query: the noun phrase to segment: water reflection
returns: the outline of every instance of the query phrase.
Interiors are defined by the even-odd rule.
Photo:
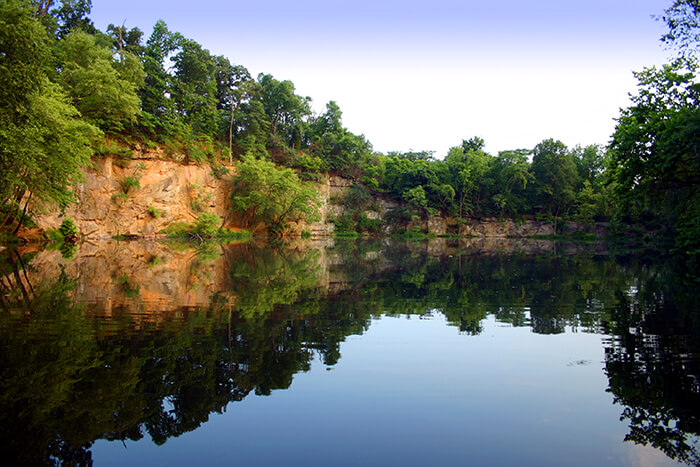
[[[654,276],[634,284],[634,293],[617,292],[617,306],[612,309],[606,325],[607,331],[611,336],[606,346],[605,367],[615,403],[623,407],[621,419],[629,423],[630,431],[625,440],[658,448],[670,457],[691,465],[700,465],[700,447],[697,436],[700,431],[700,370],[698,356],[700,352],[700,318],[697,305],[697,291],[672,275],[664,278]]]
[[[291,386],[295,373],[307,371],[316,355],[328,366],[341,359],[340,344],[350,335],[363,333],[380,315],[429,315],[439,312],[464,335],[479,335],[487,317],[540,334],[582,332],[606,334],[605,365],[610,390],[629,429],[627,440],[656,447],[670,457],[689,464],[698,463],[698,343],[700,320],[692,286],[670,270],[627,255],[613,259],[597,248],[583,256],[579,245],[507,242],[505,251],[479,242],[443,241],[435,243],[371,242],[341,242],[327,248],[204,245],[198,249],[154,242],[109,243],[83,246],[68,260],[58,250],[33,253],[5,252],[2,264],[0,330],[0,441],[5,457],[23,464],[41,464],[53,460],[90,464],[92,443],[97,439],[133,441],[148,437],[157,444],[202,426],[213,413],[222,413],[230,403]]]

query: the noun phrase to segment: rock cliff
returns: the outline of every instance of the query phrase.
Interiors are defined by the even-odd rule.
[[[72,218],[84,238],[108,238],[116,235],[155,236],[169,225],[178,222],[193,223],[201,212],[210,212],[219,216],[224,227],[235,229],[240,227],[237,216],[231,214],[229,205],[230,177],[220,176],[210,165],[199,165],[164,159],[157,154],[137,152],[128,160],[108,156],[95,158],[91,167],[85,170],[84,181],[77,187],[78,203],[68,206],[63,213],[56,208],[34,206],[39,227],[57,229],[65,216]],[[551,224],[527,220],[518,223],[510,219],[472,219],[460,224],[455,218],[435,217],[427,220],[413,221],[407,228],[415,228],[435,235],[456,234],[477,237],[523,237],[537,235],[550,235],[555,233]],[[354,182],[340,177],[325,176],[318,183],[322,204],[320,221],[313,224],[296,224],[291,227],[298,232],[306,229],[314,236],[332,235],[335,227],[330,220],[341,217],[345,211],[342,198]],[[376,198],[372,210],[364,211],[368,219],[383,219],[388,210],[398,205],[394,200]],[[396,226],[384,224],[383,230],[388,233]],[[264,230],[266,226],[256,226],[254,230]],[[573,226],[574,231],[581,230],[579,226]],[[232,172],[236,167],[227,167]]]

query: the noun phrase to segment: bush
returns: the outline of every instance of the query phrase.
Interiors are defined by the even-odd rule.
[[[366,214],[363,213],[359,216],[356,227],[358,232],[366,232],[372,234],[378,234],[381,230],[381,219],[372,219],[368,218]]]
[[[346,214],[338,218],[333,219],[332,222],[334,223],[336,232],[355,232],[355,222],[352,217],[352,216],[346,213]]]
[[[136,189],[140,188],[140,183],[138,179],[134,177],[130,176],[127,176],[120,182],[122,190],[125,194],[129,192],[132,188]]]
[[[128,200],[129,198],[127,194],[123,192],[119,192],[112,195],[112,199],[118,202],[123,202]]]
[[[369,205],[372,201],[371,195],[367,189],[363,186],[359,184],[353,184],[350,188],[345,196],[344,200],[344,204],[347,208],[354,209],[363,209]]]
[[[194,233],[202,236],[211,237],[215,237],[219,229],[220,218],[216,214],[210,213],[201,213],[198,217],[194,227]]]
[[[62,222],[59,228],[59,231],[63,236],[65,238],[76,236],[78,236],[79,232],[78,228],[74,221],[70,218],[65,218]]]
[[[152,217],[157,219],[157,218],[161,217],[164,213],[164,211],[156,208],[153,206],[149,206],[148,210]]]

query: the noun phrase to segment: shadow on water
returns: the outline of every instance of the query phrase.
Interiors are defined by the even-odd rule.
[[[656,447],[672,458],[690,464],[698,463],[699,399],[698,339],[700,331],[696,288],[671,268],[631,255],[611,256],[605,247],[504,240],[497,244],[475,241],[441,240],[434,242],[355,241],[323,245],[295,245],[273,248],[244,244],[225,246],[214,243],[191,249],[155,242],[85,244],[68,259],[55,250],[29,254],[4,251],[1,265],[0,362],[0,444],[4,458],[26,465],[58,462],[91,464],[91,447],[95,440],[139,440],[147,437],[157,444],[195,429],[235,401],[289,387],[296,373],[309,370],[314,357],[331,366],[341,359],[340,345],[348,336],[365,333],[374,318],[384,315],[424,315],[439,312],[464,335],[479,335],[487,317],[540,334],[557,334],[574,331],[606,335],[604,364],[614,402],[622,408],[621,419],[630,425],[627,440]]]

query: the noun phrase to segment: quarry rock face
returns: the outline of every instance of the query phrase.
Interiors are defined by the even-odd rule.
[[[231,212],[229,197],[231,190],[231,176],[218,176],[209,164],[200,165],[162,158],[162,155],[136,152],[133,159],[127,160],[110,156],[95,158],[91,167],[84,171],[84,180],[77,188],[77,203],[69,205],[62,213],[57,207],[34,206],[35,219],[40,227],[46,229],[57,229],[65,217],[73,218],[83,238],[91,239],[108,238],[119,235],[147,237],[157,236],[167,227],[175,223],[194,223],[200,214],[206,212],[218,215],[223,227],[234,229],[243,228],[238,215]],[[410,222],[404,229],[413,229],[438,236],[451,234],[475,237],[523,237],[555,234],[552,224],[533,220],[518,220],[493,218],[458,220],[453,217],[437,216]],[[348,209],[343,203],[343,198],[356,181],[336,176],[323,176],[316,184],[321,199],[320,219],[313,223],[291,223],[290,228],[298,234],[304,231],[315,237],[333,235],[335,228],[334,220],[348,213]],[[362,212],[369,219],[386,219],[387,211],[400,206],[400,202],[387,197],[375,196],[371,208]],[[386,233],[396,232],[400,226],[384,221],[381,230]],[[580,231],[585,227],[572,223],[566,223],[567,234]],[[254,231],[265,232],[266,225],[246,226]],[[235,166],[227,167],[230,173],[235,173]]]
[[[86,170],[85,179],[77,188],[78,203],[66,207],[64,215],[73,219],[84,237],[91,238],[110,237],[116,235],[132,235],[149,236],[157,234],[167,226],[176,222],[194,222],[200,212],[212,212],[220,216],[223,221],[228,213],[228,182],[215,177],[210,167],[155,159],[147,159],[123,161],[108,157],[95,159],[93,168]],[[64,218],[56,208],[43,210],[37,217],[38,224],[44,228],[58,228]]]

